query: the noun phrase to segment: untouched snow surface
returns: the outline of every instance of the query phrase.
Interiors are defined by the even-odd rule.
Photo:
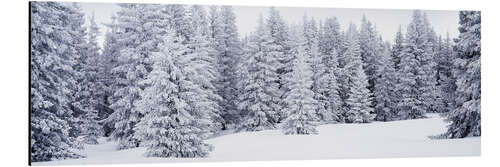
[[[424,119],[388,122],[376,122],[368,124],[333,124],[318,126],[319,135],[285,135],[279,130],[269,130],[257,132],[244,132],[226,135],[206,140],[213,145],[214,149],[207,158],[149,158],[141,156],[145,152],[145,148],[139,148],[116,151],[116,142],[107,142],[103,137],[100,145],[88,145],[80,152],[88,158],[33,163],[33,165],[71,165],[125,163],[151,163],[176,162],[236,161],[265,160],[294,160],[348,158],[380,158],[403,157],[442,156],[480,156],[480,137],[460,139],[440,139],[430,140],[428,136],[440,134],[446,130],[446,124],[437,114],[431,114],[430,118]]]

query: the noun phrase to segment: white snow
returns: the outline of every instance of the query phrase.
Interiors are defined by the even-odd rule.
[[[71,165],[125,163],[148,163],[181,162],[228,161],[275,160],[333,159],[338,158],[376,158],[450,156],[480,156],[480,137],[476,137],[461,139],[442,139],[430,140],[428,136],[440,134],[446,130],[446,123],[436,114],[430,114],[430,118],[424,119],[387,122],[375,122],[367,124],[335,124],[318,126],[319,135],[285,135],[279,130],[269,130],[257,132],[244,132],[226,135],[206,140],[215,147],[207,158],[148,158],[141,156],[146,148],[138,148],[119,151],[115,150],[116,142],[107,142],[103,137],[98,145],[87,145],[85,150],[80,151],[88,158],[33,163],[33,165]]]

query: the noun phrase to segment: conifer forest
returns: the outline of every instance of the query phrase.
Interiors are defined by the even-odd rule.
[[[120,9],[112,15],[109,23],[98,22],[95,15],[84,12],[80,3],[50,2],[30,2],[30,160],[35,164],[60,162],[70,164],[136,162],[164,162],[210,160],[250,160],[309,159],[361,157],[397,157],[397,154],[381,154],[376,152],[375,146],[396,152],[403,146],[409,146],[407,156],[478,155],[481,130],[481,13],[477,11],[458,11],[457,37],[437,33],[425,10],[412,10],[407,25],[400,26],[393,39],[385,39],[369,14],[359,18],[361,24],[341,24],[335,15],[320,19],[305,13],[299,23],[288,22],[277,7],[266,7],[266,12],[248,22],[256,22],[251,33],[241,34],[236,20],[238,11],[232,6],[219,6],[123,3],[115,4]],[[440,146],[448,146],[443,152],[424,154],[427,146],[439,151]],[[404,141],[410,138],[421,141],[419,145]],[[99,150],[106,147],[111,151],[99,154]]]

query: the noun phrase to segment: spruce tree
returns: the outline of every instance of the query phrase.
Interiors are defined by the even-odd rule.
[[[397,31],[396,36],[394,40],[394,44],[392,46],[391,51],[391,55],[392,57],[395,70],[398,71],[399,69],[399,65],[401,61],[402,58],[400,57],[401,53],[404,49],[404,36],[401,29],[401,26],[399,26],[398,33]]]
[[[200,110],[205,110],[210,116],[213,123],[208,127],[210,131],[215,132],[221,129],[225,123],[224,119],[222,117],[221,107],[219,103],[223,98],[217,94],[217,90],[214,84],[215,84],[218,75],[216,68],[217,62],[214,54],[215,50],[209,45],[209,34],[206,16],[204,9],[200,6],[195,5],[190,8],[191,15],[189,19],[193,30],[193,36],[186,46],[190,49],[186,57],[190,58],[185,67],[189,70],[187,78],[200,87],[200,93],[196,96],[200,96],[195,101]]]
[[[30,96],[31,102],[30,106],[31,122],[30,120],[31,131],[30,156],[32,161],[36,162],[70,158],[78,158],[83,156],[74,153],[70,148],[75,146],[75,139],[69,135],[70,128],[70,124],[74,118],[69,104],[71,101],[72,86],[76,84],[74,77],[75,72],[73,67],[79,55],[77,55],[77,49],[81,49],[71,43],[72,38],[83,37],[75,31],[74,27],[70,27],[72,21],[69,13],[82,13],[71,6],[55,2],[30,2],[31,28],[30,30],[31,36],[30,83],[30,88],[31,92]]]
[[[380,74],[376,72],[378,72],[382,62],[379,61],[381,56],[381,52],[380,41],[377,40],[378,36],[376,31],[374,27],[371,22],[367,20],[365,16],[363,16],[362,23],[360,28],[359,37],[360,52],[363,63],[363,68],[368,78],[369,85],[368,88],[373,94],[375,85],[376,79]]]
[[[110,106],[114,100],[112,97],[116,88],[118,88],[116,81],[117,76],[113,74],[112,70],[118,65],[118,59],[120,48],[120,46],[117,41],[119,33],[118,35],[116,24],[116,17],[111,15],[112,22],[104,25],[108,27],[108,31],[105,33],[101,56],[99,56],[98,63],[99,70],[98,75],[98,79],[103,85],[102,92],[98,98],[100,102],[99,119],[103,120],[102,123],[104,134],[104,136],[109,137],[110,133],[114,130],[114,122],[106,120],[114,111]]]
[[[113,100],[110,106],[114,111],[106,120],[114,125],[114,130],[111,134],[112,138],[119,141],[118,149],[125,149],[139,146],[139,141],[133,137],[134,131],[134,127],[144,114],[139,112],[135,106],[136,101],[140,98],[139,93],[143,90],[146,85],[140,84],[151,70],[151,64],[150,57],[151,53],[158,50],[159,36],[164,33],[162,25],[157,23],[162,23],[157,20],[165,17],[148,17],[152,15],[161,15],[161,13],[153,11],[162,7],[158,5],[134,4],[118,4],[122,8],[117,14],[117,20],[116,25],[117,31],[117,42],[120,47],[118,57],[119,61],[115,67],[111,70],[112,74],[116,76],[114,80],[116,85],[112,98]]]
[[[399,81],[397,89],[400,99],[398,103],[399,119],[411,119],[424,118],[427,111],[431,112],[436,105],[436,80],[434,72],[434,65],[432,47],[431,43],[429,40],[429,26],[423,14],[418,10],[414,11],[412,19],[407,28],[407,33],[405,39],[404,48],[399,57],[401,57],[401,61],[398,67],[398,77]]]
[[[98,79],[99,69],[98,63],[98,59],[100,55],[99,50],[100,49],[97,43],[97,37],[99,34],[99,30],[95,21],[94,13],[91,15],[89,28],[88,35],[88,44],[87,51],[82,62],[80,63],[84,65],[81,72],[83,77],[83,80],[79,82],[80,91],[78,94],[80,99],[79,104],[80,110],[83,110],[85,112],[79,118],[82,122],[82,132],[81,132],[84,137],[83,142],[90,144],[98,144],[97,140],[102,134],[102,127],[98,124],[99,100],[99,96],[104,87]]]
[[[345,102],[346,107],[346,111],[344,114],[345,122],[350,123],[367,123],[373,120],[374,115],[370,114],[373,110],[371,107],[371,100],[370,98],[372,95],[368,88],[368,80],[366,75],[363,69],[363,61],[361,60],[360,49],[357,33],[355,33],[355,26],[351,24],[350,28],[350,32],[348,38],[348,47],[345,53],[345,57],[346,63],[344,69],[344,75],[346,75],[346,82],[348,89],[348,96]]]
[[[251,37],[248,45],[249,51],[247,58],[247,80],[240,97],[239,109],[245,112],[241,123],[239,127],[240,130],[252,131],[256,131],[275,128],[277,123],[277,110],[280,97],[278,80],[278,74],[277,70],[279,63],[275,55],[269,52],[273,50],[271,42],[271,37],[267,28],[264,24],[263,19],[261,15],[257,29]]]
[[[456,80],[453,75],[453,71],[454,67],[453,68],[454,55],[453,48],[451,40],[448,33],[446,37],[443,41],[441,37],[439,39],[439,47],[438,54],[436,62],[437,62],[437,74],[438,88],[441,94],[442,99],[444,104],[443,112],[448,112],[452,110],[455,105],[454,97],[456,89],[456,83],[455,85]]]
[[[308,58],[309,63],[311,67],[313,84],[312,89],[314,93],[314,98],[317,102],[316,106],[316,113],[322,121],[330,121],[334,120],[335,115],[329,110],[328,92],[330,91],[328,87],[328,83],[329,77],[328,79],[326,65],[324,61],[326,60],[326,55],[321,54],[318,47],[319,43],[319,36],[316,24],[314,18],[308,18],[304,14],[303,21],[303,26],[302,33],[304,37],[300,39],[304,40],[299,42],[303,43],[303,45],[305,54]]]
[[[396,93],[394,89],[397,83],[393,60],[390,52],[390,48],[389,44],[384,46],[380,46],[384,48],[382,53],[379,57],[379,61],[382,62],[378,72],[380,76],[376,78],[375,82],[374,93],[374,100],[376,104],[374,109],[376,114],[375,120],[380,121],[388,121],[395,120],[397,117],[396,109],[397,99]]]
[[[316,113],[316,108],[317,103],[314,98],[314,93],[311,89],[313,82],[311,78],[312,74],[312,70],[308,63],[307,59],[309,58],[305,53],[303,46],[299,46],[298,50],[298,54],[295,59],[292,73],[291,78],[289,78],[290,87],[290,91],[287,95],[285,99],[286,106],[284,111],[288,112],[287,113],[287,117],[284,121],[283,126],[283,130],[285,134],[317,134],[317,131],[315,127],[318,120]]]
[[[481,136],[481,67],[480,59],[481,53],[481,13],[478,11],[460,11],[459,16],[459,36],[454,47],[455,55],[453,75],[456,79],[456,86],[457,84],[455,99],[456,106],[448,115],[447,121],[451,122],[445,135],[449,138],[459,138],[475,136]]]
[[[240,63],[241,47],[236,25],[236,18],[232,6],[223,6],[219,8],[211,6],[209,19],[210,27],[209,27],[211,39],[213,46],[216,50],[216,57],[218,76],[216,86],[218,93],[222,98],[220,105],[223,109],[222,114],[226,124],[236,124],[240,118],[240,115],[238,111],[236,98],[238,94],[236,72],[236,65]]]
[[[277,9],[272,6],[269,10],[269,14],[265,21],[266,30],[269,35],[267,41],[267,52],[268,56],[274,57],[278,61],[277,68],[279,89],[276,93],[280,96],[280,99],[273,99],[274,103],[279,104],[274,106],[275,116],[273,116],[276,122],[281,122],[285,117],[281,111],[282,102],[284,92],[288,92],[287,84],[285,79],[290,72],[292,67],[291,63],[292,57],[289,53],[290,50],[289,45],[289,39],[288,28],[284,20]]]
[[[196,107],[191,105],[188,98],[197,92],[190,91],[198,88],[196,84],[186,79],[185,74],[179,65],[179,60],[182,65],[182,58],[188,50],[182,43],[183,39],[174,37],[175,33],[170,33],[165,39],[163,44],[160,45],[161,50],[152,57],[153,61],[153,69],[142,83],[148,85],[150,85],[141,92],[141,98],[136,104],[139,111],[146,114],[137,125],[134,129],[136,138],[141,141],[141,145],[148,148],[144,156],[157,157],[205,157],[212,148],[210,145],[204,143],[201,136],[203,136],[205,127],[210,123],[208,114],[204,112],[200,112]]]

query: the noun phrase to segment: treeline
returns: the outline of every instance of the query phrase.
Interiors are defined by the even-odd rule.
[[[114,15],[106,33],[103,49],[96,43],[100,32],[94,18],[90,18],[88,27],[84,26],[85,18],[77,4],[68,5],[55,2],[31,2],[31,85],[31,159],[37,161],[83,157],[70,150],[81,147],[81,143],[96,144],[99,137],[106,136],[119,142],[119,150],[143,146],[148,148],[145,156],[166,157],[205,157],[213,148],[202,141],[222,130],[251,131],[281,128],[285,134],[316,134],[316,125],[331,123],[363,123],[424,118],[426,113],[445,113],[451,123],[444,137],[457,138],[480,135],[480,12],[460,11],[460,36],[454,40],[436,35],[424,12],[415,10],[405,33],[400,29],[393,44],[383,40],[372,22],[364,17],[359,28],[352,24],[343,31],[335,16],[319,21],[305,15],[300,25],[288,25],[276,9],[270,8],[267,17],[260,16],[256,30],[244,38],[239,36],[232,6],[212,6],[208,8],[196,5],[118,4],[122,9]]]

